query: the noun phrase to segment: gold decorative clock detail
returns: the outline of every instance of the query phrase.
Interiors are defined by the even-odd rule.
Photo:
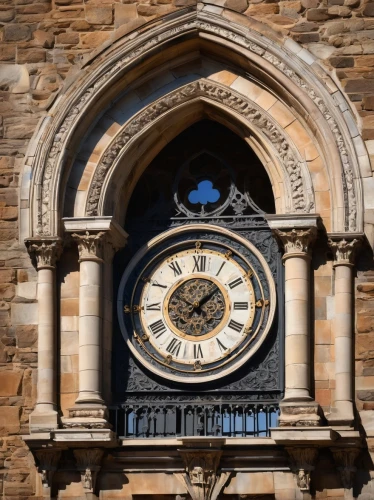
[[[121,328],[130,350],[149,370],[174,382],[189,383],[207,382],[229,374],[248,360],[260,346],[270,328],[275,309],[275,286],[269,269],[261,254],[248,242],[230,231],[207,225],[190,226],[172,230],[154,239],[132,259],[122,279],[119,294],[118,311]]]

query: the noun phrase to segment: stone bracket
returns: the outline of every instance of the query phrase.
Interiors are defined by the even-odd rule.
[[[77,449],[73,450],[74,455],[77,463],[77,467],[80,472],[81,476],[81,480],[85,493],[93,493],[95,489],[95,486],[98,473],[101,468],[101,462],[103,457],[104,451],[99,448],[85,448],[83,449]]]
[[[301,491],[310,492],[311,474],[314,469],[314,465],[317,459],[319,451],[317,447],[291,446],[289,447],[284,447],[290,458],[291,464],[291,468],[295,475],[297,485]]]
[[[35,456],[36,456],[39,473],[41,477],[43,488],[47,489],[51,489],[52,485],[53,477],[55,472],[58,468],[58,464],[60,460],[61,454],[61,449],[55,448],[43,448],[34,451]]]
[[[341,479],[342,484],[344,489],[349,490],[353,487],[353,480],[357,469],[354,464],[361,450],[357,447],[353,448],[343,447],[331,448],[335,463]]]

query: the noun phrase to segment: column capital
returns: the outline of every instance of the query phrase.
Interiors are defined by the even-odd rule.
[[[284,259],[294,255],[308,255],[311,246],[315,239],[316,239],[319,216],[318,214],[282,214],[278,215],[266,215],[266,220],[274,235],[285,252]]]
[[[108,217],[90,217],[68,218],[63,219],[64,226],[66,233],[71,233],[78,246],[80,261],[85,260],[97,260],[101,261],[104,256],[104,250],[107,256],[112,252],[116,251],[126,245],[127,238],[127,234],[119,224],[115,221],[113,217]],[[109,246],[111,251],[107,252]]]
[[[333,253],[334,261],[334,266],[343,265],[353,265],[357,248],[361,245],[364,238],[363,233],[328,233],[328,243]]]
[[[30,255],[34,265],[38,270],[46,268],[53,269],[62,252],[62,239],[57,236],[50,237],[36,236],[26,239],[25,240],[25,244]]]

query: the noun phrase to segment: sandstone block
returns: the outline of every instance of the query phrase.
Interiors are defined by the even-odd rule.
[[[0,435],[4,436],[18,433],[20,429],[20,418],[19,420],[20,408],[18,407],[1,406],[0,409]]]
[[[81,43],[82,47],[87,48],[93,48],[97,47],[109,39],[111,35],[111,33],[107,32],[92,32],[94,33],[90,33],[82,35],[81,36]]]
[[[38,303],[30,303],[26,304],[20,303],[13,303],[11,309],[11,316],[13,325],[29,325],[38,323]]]
[[[4,26],[3,37],[4,35],[4,41],[9,42],[15,42],[27,40],[31,40],[31,30],[29,26],[21,24],[9,24]]]
[[[0,46],[0,61],[15,61],[16,51],[16,45],[2,45],[4,46]]]
[[[301,4],[305,9],[316,8],[319,6],[320,2],[320,0],[301,0]]]
[[[365,16],[372,17],[374,16],[374,3],[370,2],[367,2],[365,6],[363,11],[363,15]]]
[[[0,283],[0,299],[8,301],[13,299],[15,295],[15,285],[13,284],[7,283],[9,284]]]
[[[328,8],[328,13],[329,17],[350,17],[352,14],[351,10],[349,7],[345,6],[334,5],[334,6]]]
[[[74,22],[71,25],[72,30],[77,31],[90,31],[88,30],[92,27],[91,26],[86,20],[78,20]]]
[[[14,18],[15,14],[15,9],[10,6],[12,5],[5,5],[0,7],[0,22],[6,23],[10,21]]]
[[[19,283],[17,286],[17,297],[29,300],[33,300],[37,298],[37,283],[35,282],[22,282],[24,283]]]
[[[3,283],[14,283],[16,279],[15,275],[15,271],[12,269],[1,269],[0,272],[0,282]]]
[[[18,49],[17,54],[17,63],[22,64],[27,64],[45,62],[46,60],[46,52],[45,50],[37,49],[30,49],[26,50]]]
[[[20,348],[32,347],[36,343],[37,339],[37,325],[25,325],[16,327],[16,332],[15,332],[17,340],[17,346]]]
[[[306,17],[308,21],[324,21],[328,19],[329,17],[326,8],[317,8],[313,9],[314,8],[307,10]]]
[[[250,16],[255,15],[259,16],[263,15],[278,14],[279,12],[279,5],[275,3],[273,4],[269,3],[271,4],[266,4],[250,5],[246,12],[245,11],[245,15]]]
[[[138,16],[137,8],[135,4],[115,4],[115,26],[118,27],[131,21],[137,18]]]
[[[112,23],[113,19],[112,5],[94,4],[89,4],[85,6],[85,13],[86,21],[90,24],[103,24],[108,25]]]
[[[310,32],[317,31],[318,29],[318,24],[313,22],[309,22],[301,21],[291,28],[291,32],[301,33],[302,32]]]
[[[299,34],[294,37],[295,40],[302,44],[305,43],[314,43],[319,41],[320,40],[320,36],[319,33],[314,33],[316,32],[312,33],[303,33]]]
[[[232,10],[239,12],[243,12],[247,9],[248,5],[248,4],[247,0],[226,0],[224,6]]]
[[[3,371],[0,371],[0,396],[5,397],[11,396],[15,396],[19,394],[19,391],[23,373],[22,372],[18,372],[7,370]]]
[[[0,207],[0,219],[5,220],[17,220],[18,216],[18,212],[17,207]]]
[[[51,33],[40,30],[37,30],[33,32],[33,38],[32,40],[34,45],[39,47],[48,48],[52,48],[54,44],[54,35]]]
[[[79,43],[79,34],[75,32],[65,32],[67,33],[62,33],[56,36],[56,43],[61,44],[71,45],[75,45]]]
[[[332,66],[338,68],[342,68],[353,67],[354,65],[354,58],[352,57],[337,56],[335,57],[331,57],[329,60]]]

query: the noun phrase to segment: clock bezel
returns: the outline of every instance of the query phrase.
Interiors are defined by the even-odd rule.
[[[168,230],[152,239],[139,250],[130,261],[122,277],[119,288],[117,305],[118,317],[122,334],[130,351],[143,366],[156,375],[177,383],[198,385],[216,380],[218,372],[220,377],[226,377],[235,371],[248,361],[258,350],[266,338],[273,323],[276,307],[276,290],[274,280],[267,262],[256,247],[243,237],[227,229],[209,224],[190,224],[190,225]],[[130,337],[125,324],[123,309],[124,305],[123,299],[125,286],[137,264],[145,257],[148,252],[167,240],[192,233],[195,231],[219,234],[244,246],[252,253],[258,261],[266,277],[269,293],[269,300],[267,320],[254,345],[249,344],[243,347],[249,349],[243,355],[227,361],[215,369],[215,373],[210,375],[202,375],[193,376],[192,372],[188,376],[178,375],[163,370],[161,366],[170,367],[166,364],[155,358],[156,366],[145,359],[132,343],[132,337],[138,337],[138,332],[132,331]],[[241,257],[251,267],[247,259],[237,252]],[[230,366],[223,367],[230,361]],[[190,238],[186,242],[191,242]],[[178,368],[173,371],[178,372]],[[214,243],[213,239],[210,243]],[[168,250],[174,246],[173,244]],[[166,253],[165,249],[162,253]]]

